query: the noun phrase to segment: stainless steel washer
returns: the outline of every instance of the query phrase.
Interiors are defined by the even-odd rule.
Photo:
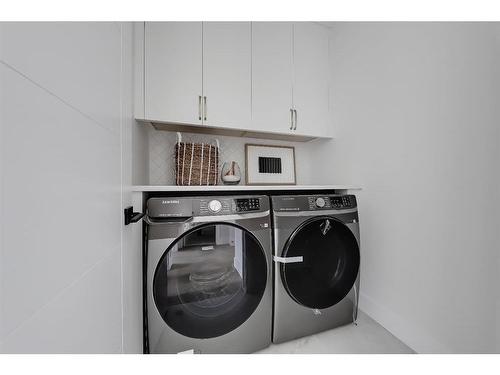
[[[147,201],[146,306],[145,342],[150,353],[176,353],[184,351],[192,351],[196,353],[250,353],[266,347],[271,343],[272,295],[271,259],[272,251],[269,198],[264,196],[244,196],[230,197],[217,197],[177,198],[151,198]]]
[[[272,204],[274,227],[274,276],[275,280],[274,299],[273,342],[279,343],[356,321],[357,313],[360,256],[359,247],[359,225],[356,199],[354,195],[318,195],[310,196],[301,195],[297,196],[272,196]]]

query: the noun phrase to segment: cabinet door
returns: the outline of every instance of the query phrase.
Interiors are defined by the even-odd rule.
[[[328,51],[329,33],[327,28],[310,22],[296,22],[294,26],[294,42],[293,61],[294,69],[293,102],[296,113],[296,129],[295,133],[319,136],[331,135],[331,124],[329,112],[329,55]]]
[[[151,120],[159,120],[180,123],[201,124],[202,66],[202,22],[146,22],[145,27],[145,118]]]
[[[251,119],[251,22],[203,22],[203,93],[206,98],[206,104],[204,108],[204,124],[220,127],[249,129]]]
[[[293,24],[284,22],[254,22],[252,26],[252,130],[264,130],[276,132],[291,132],[292,84],[293,71],[292,73]]]

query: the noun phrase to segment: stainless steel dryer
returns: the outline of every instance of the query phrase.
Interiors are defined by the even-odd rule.
[[[272,196],[272,204],[274,227],[274,272],[275,282],[274,299],[273,342],[279,343],[356,321],[357,313],[360,256],[359,247],[359,225],[356,199],[354,195],[312,196],[298,195],[300,196]]]
[[[150,353],[175,353],[186,351],[197,353],[250,353],[266,347],[271,343],[272,299],[271,257],[272,251],[269,198],[264,196],[222,197],[174,198],[151,198],[147,201],[146,296],[145,342]]]

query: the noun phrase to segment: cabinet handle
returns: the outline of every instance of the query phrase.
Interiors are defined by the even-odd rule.
[[[198,112],[199,116],[199,120],[202,120],[202,108],[201,110],[202,104],[202,98],[203,97],[199,96],[199,101],[198,105],[199,103]]]
[[[295,126],[293,130],[297,130],[297,126],[298,120],[297,111],[298,110],[294,109],[295,117]]]
[[[206,122],[207,118],[207,98],[208,97],[204,96],[204,103],[203,107],[204,111],[204,119]]]
[[[290,126],[289,130],[293,130],[293,128],[294,114],[293,109],[290,109]]]

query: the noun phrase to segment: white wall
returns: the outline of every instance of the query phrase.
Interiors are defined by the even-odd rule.
[[[500,66],[499,43],[490,24],[394,23],[344,23],[335,25],[331,42],[334,115],[338,138],[334,141],[316,142],[314,159],[321,172],[316,183],[329,182],[360,184],[364,190],[359,194],[362,252],[360,307],[418,352],[484,352],[499,351],[499,264],[498,260],[500,211],[499,199],[500,121]]]
[[[56,23],[34,24],[0,23],[0,165],[3,182],[3,193],[0,201],[1,209],[2,251],[0,255],[1,279],[0,352],[74,352],[120,352],[124,350],[122,328],[125,323],[122,313],[122,210],[121,189],[123,176],[121,156],[124,115],[132,110],[122,105],[129,88],[123,58],[127,54],[126,25],[111,23]]]
[[[500,353],[500,317],[500,301],[500,287],[496,287],[496,318],[497,316],[496,325],[496,353]],[[492,25],[496,41],[497,52],[500,48],[500,22],[496,22],[496,23]],[[496,286],[500,285],[500,251],[496,250],[497,258],[497,268],[496,272],[498,276],[498,280],[496,280]],[[498,249],[500,246],[497,246]]]

